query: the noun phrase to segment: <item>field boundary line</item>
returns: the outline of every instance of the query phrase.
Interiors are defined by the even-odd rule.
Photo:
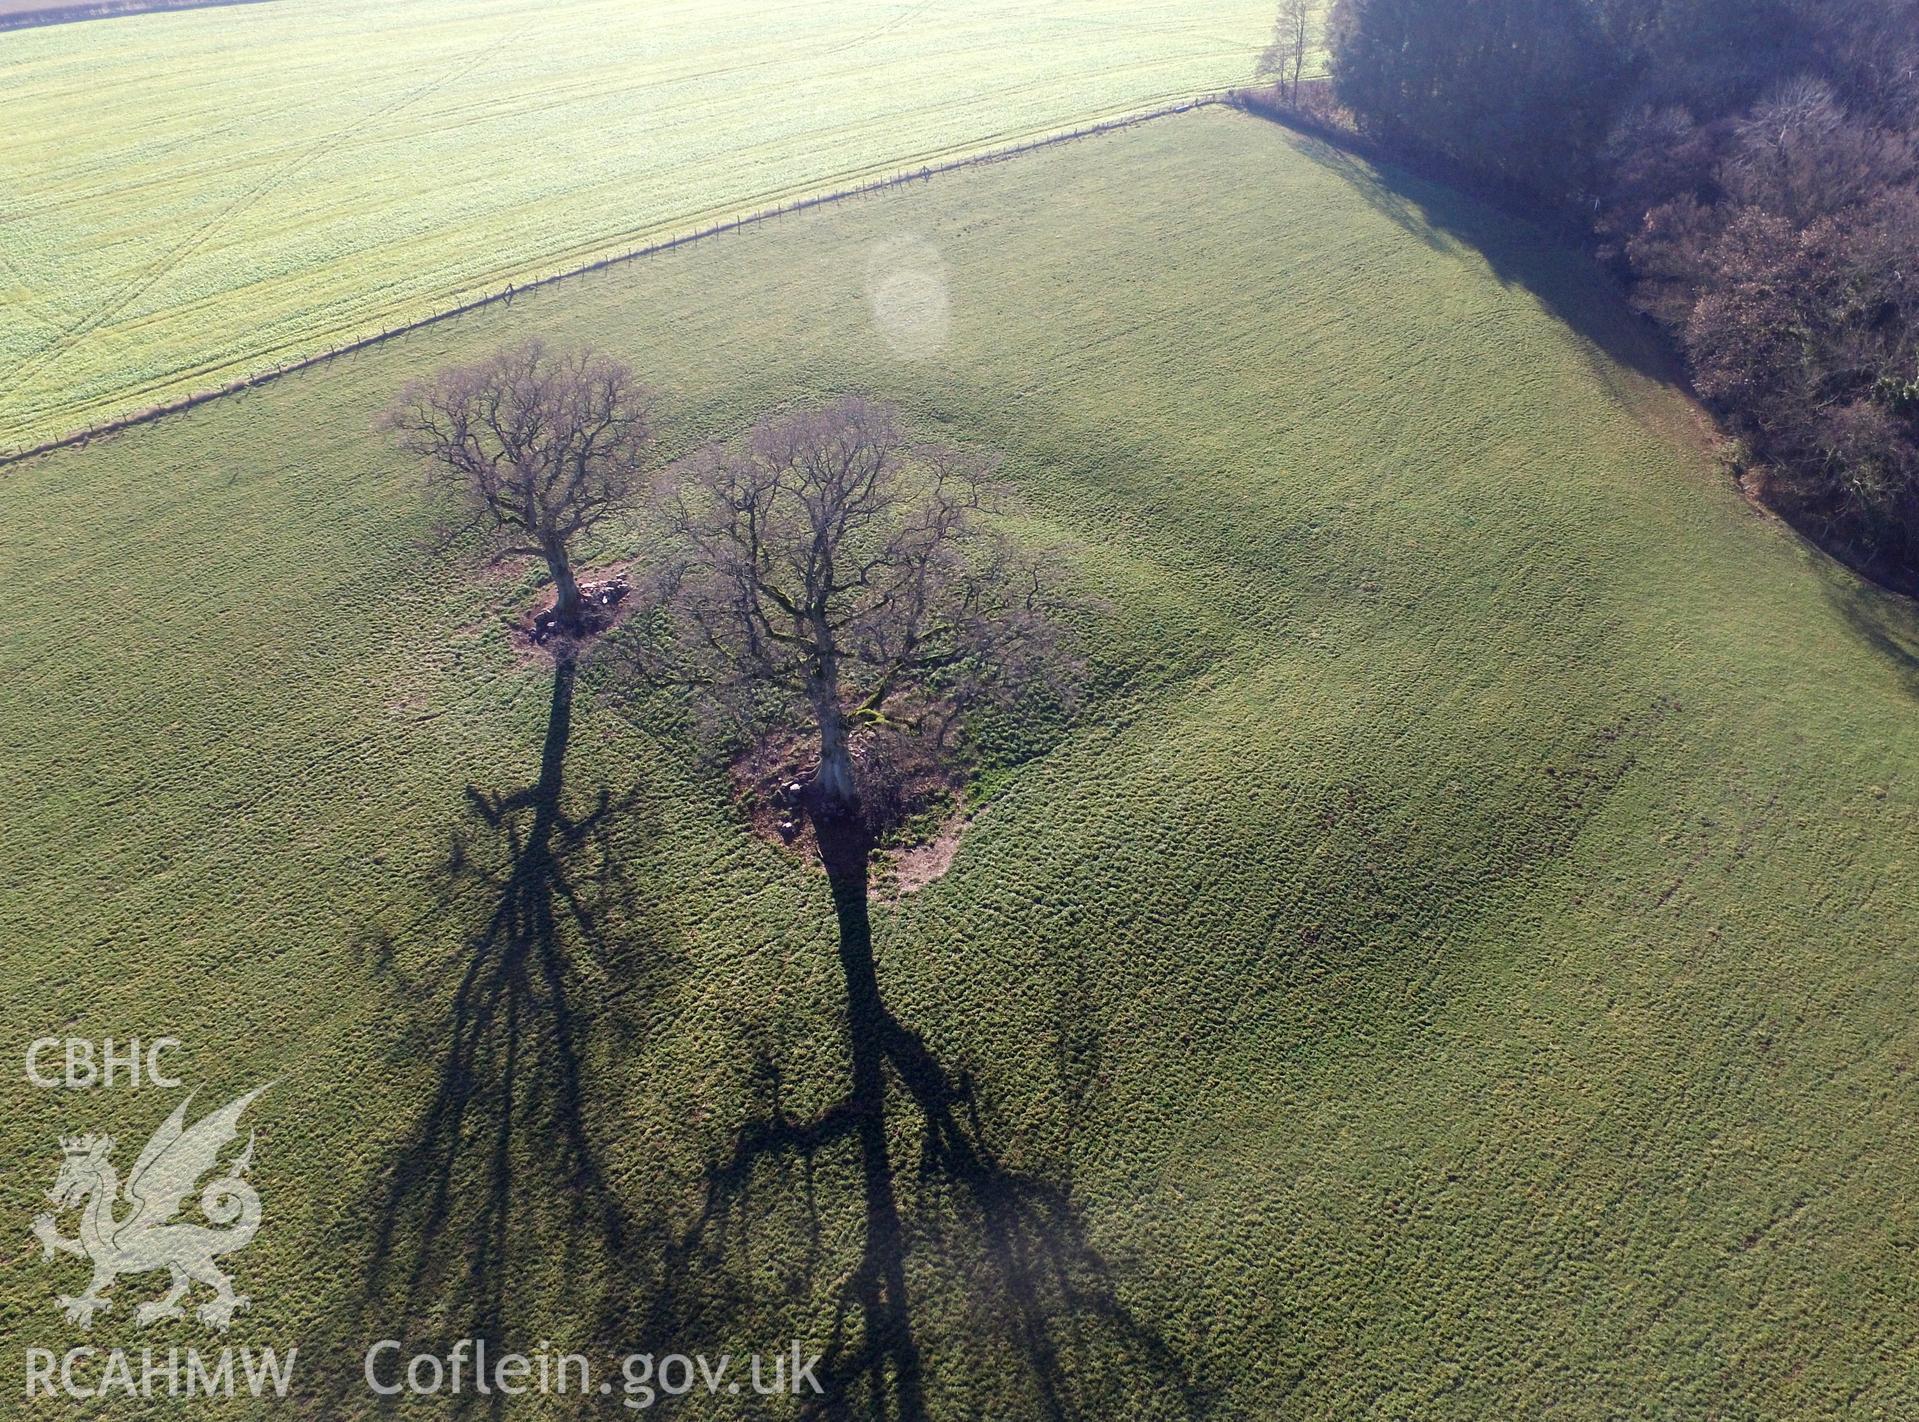
[[[145,14],[242,4],[264,3],[264,0],[79,0],[79,3],[50,3],[39,7],[0,14],[0,32],[37,28],[48,28],[65,24],[105,19],[126,18]]]
[[[1,468],[190,411],[214,400],[245,392],[399,337],[495,305],[509,303],[516,296],[767,222],[959,170],[1003,161],[1039,150],[1215,106],[1232,106],[1228,95],[1207,94],[998,147],[905,169],[860,183],[764,207],[560,271],[527,279],[429,314],[224,383],[0,455]]]

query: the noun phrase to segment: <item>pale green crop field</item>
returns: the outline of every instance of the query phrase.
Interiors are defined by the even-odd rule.
[[[781,403],[854,388],[897,401],[918,427],[999,453],[1026,501],[1020,536],[1056,544],[1106,606],[1086,629],[1096,677],[1076,718],[992,745],[992,793],[943,879],[871,912],[878,990],[962,1097],[936,1130],[902,1074],[884,1102],[926,1416],[941,1419],[1907,1418],[1919,1414],[1919,737],[1919,625],[1909,604],[1862,587],[1741,501],[1614,292],[1536,232],[1445,190],[1342,160],[1254,119],[1210,110],[901,188],[554,288],[108,440],[19,464],[0,479],[0,991],[13,1067],[0,1082],[0,1353],[14,1391],[21,1348],[206,1340],[132,1324],[144,1278],[84,1337],[52,1305],[85,1277],[77,1260],[41,1264],[27,1232],[67,1130],[118,1131],[126,1160],[178,1094],[31,1091],[16,1055],[37,1034],[181,1036],[181,1073],[208,1104],[267,1080],[254,1170],[268,1225],[232,1268],[253,1302],[229,1341],[301,1347],[294,1401],[223,1416],[449,1416],[452,1402],[375,1403],[358,1370],[373,1338],[749,1353],[799,1337],[841,1364],[846,1416],[873,1416],[861,1310],[845,1293],[866,1237],[861,1155],[829,1114],[847,1096],[850,1008],[820,871],[751,835],[667,718],[515,654],[503,626],[537,598],[531,575],[480,577],[431,550],[419,475],[372,431],[375,413],[409,377],[531,333],[621,350],[660,384],[669,453]],[[166,1400],[31,1415],[204,1417]],[[781,1414],[725,1395],[664,1414],[736,1419]],[[507,1418],[633,1415],[523,1398]],[[897,276],[945,301],[886,302]]]
[[[1271,24],[1267,0],[922,0],[893,4],[862,0],[539,0],[285,0],[0,34],[0,448],[17,447],[324,348],[506,285],[784,200],[1243,82]]]

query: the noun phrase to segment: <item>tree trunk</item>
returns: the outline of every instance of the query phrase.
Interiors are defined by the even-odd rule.
[[[582,607],[580,589],[570,569],[570,564],[565,549],[548,549],[546,556],[556,588],[556,601],[553,611],[556,621],[569,628],[578,626]]]
[[[808,686],[808,695],[820,730],[820,762],[812,784],[816,813],[827,819],[850,818],[856,809],[856,795],[853,780],[848,727],[840,699],[837,671],[837,650],[822,611],[813,621],[817,661]]]
[[[836,700],[819,708],[820,732],[820,763],[813,784],[824,813],[830,816],[846,815],[854,809],[856,798],[852,775],[850,748],[844,718]]]

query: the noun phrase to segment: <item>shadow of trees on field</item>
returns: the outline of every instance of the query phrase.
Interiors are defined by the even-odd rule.
[[[637,1122],[604,1068],[628,1046],[646,1007],[680,982],[685,962],[643,904],[630,855],[654,832],[638,795],[566,793],[577,670],[556,666],[537,776],[509,793],[466,787],[461,829],[452,834],[437,909],[469,924],[455,956],[422,969],[403,965],[391,941],[375,942],[369,963],[406,1003],[414,1025],[403,1049],[430,1064],[431,1090],[388,1148],[351,1230],[365,1265],[329,1343],[330,1416],[380,1415],[400,1399],[371,1396],[360,1367],[367,1347],[380,1338],[403,1342],[381,1367],[392,1382],[411,1355],[481,1338],[496,1356],[549,1340],[609,1371],[624,1352],[772,1351],[800,1339],[822,1390],[798,1397],[801,1416],[890,1419],[991,1415],[1065,1419],[1204,1416],[1209,1403],[1174,1350],[1124,1303],[1115,1270],[1091,1244],[1069,1186],[1006,1164],[989,1141],[973,1076],[946,1067],[881,996],[867,905],[872,839],[856,826],[824,826],[820,839],[837,939],[846,1031],[844,1068],[808,1066],[808,1081],[788,1083],[750,1002],[734,1008],[733,1036],[757,1063],[756,1083],[742,1124],[700,1150],[678,1122]],[[623,1131],[658,1129],[689,1145],[677,1167],[619,1170],[608,1156]],[[1098,1075],[1096,1030],[1074,1024],[1069,1107]],[[468,1392],[440,1406],[498,1417],[513,1411],[504,1394]],[[768,1295],[761,1251],[769,1238],[792,1288]],[[832,1103],[802,1117],[786,1109],[789,1091]],[[708,1409],[765,1407],[749,1390],[736,1400],[702,1399]]]
[[[451,834],[438,910],[470,919],[458,958],[413,978],[396,970],[389,951],[375,955],[417,1018],[412,1040],[435,1061],[433,1091],[399,1141],[371,1207],[373,1233],[362,1294],[361,1345],[384,1336],[436,1342],[479,1337],[496,1349],[527,1349],[555,1319],[513,1315],[516,1293],[531,1266],[561,1280],[604,1280],[609,1263],[648,1247],[649,1233],[612,1184],[597,1128],[619,1117],[594,1075],[619,1042],[621,1009],[672,980],[678,959],[639,907],[620,845],[639,829],[640,799],[599,790],[583,813],[567,809],[565,771],[578,669],[565,659],[556,663],[537,778],[504,794],[468,784],[463,797],[467,826]],[[504,1400],[496,1393],[455,1404],[501,1412]],[[350,1389],[366,1400],[355,1357]]]
[[[1919,618],[1910,599],[1875,586],[1864,584],[1841,572],[1822,568],[1822,582],[1827,599],[1856,638],[1893,668],[1907,696],[1919,701]]]
[[[696,1220],[667,1243],[666,1287],[648,1303],[642,1329],[653,1337],[675,1336],[704,1306],[697,1287],[676,1292],[675,1282],[709,1279],[745,1246],[760,1177],[796,1166],[807,1202],[813,1253],[826,1231],[812,1184],[829,1154],[850,1155],[859,1178],[859,1255],[838,1278],[818,1376],[821,1393],[803,1400],[802,1416],[918,1420],[932,1415],[1020,1415],[1051,1420],[1203,1416],[1209,1403],[1174,1349],[1122,1301],[1112,1265],[1093,1247],[1068,1188],[1000,1161],[981,1122],[978,1090],[970,1073],[950,1071],[884,1001],[877,978],[869,915],[870,834],[854,823],[817,826],[837,928],[850,1054],[844,1093],[821,1111],[796,1119],[783,1106],[779,1065],[763,1057],[760,1074],[771,1100],[707,1166],[704,1204]],[[916,1134],[916,1158],[899,1148]],[[1097,1072],[1096,1062],[1079,1062],[1076,1073]],[[938,1395],[965,1401],[938,1406]]]
[[[1502,285],[1518,285],[1607,360],[1661,384],[1685,388],[1685,375],[1676,353],[1651,321],[1631,310],[1623,289],[1582,250],[1583,235],[1570,225],[1511,210],[1496,198],[1473,194],[1468,175],[1446,171],[1413,155],[1377,153],[1365,142],[1290,124],[1274,116],[1246,109],[1294,135],[1297,149],[1312,162],[1343,180],[1376,211],[1436,251],[1460,244],[1480,254]]]

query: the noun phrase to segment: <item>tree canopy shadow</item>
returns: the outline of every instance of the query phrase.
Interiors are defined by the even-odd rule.
[[[859,1256],[832,1284],[831,1326],[817,1371],[820,1395],[802,1398],[802,1416],[923,1420],[987,1375],[995,1397],[1016,1394],[1018,1413],[1057,1422],[1130,1416],[1199,1417],[1209,1411],[1209,1401],[1174,1348],[1123,1301],[1115,1268],[1093,1247],[1068,1187],[1001,1161],[982,1126],[975,1080],[940,1063],[921,1035],[895,1017],[879,990],[868,908],[872,837],[855,822],[816,825],[835,912],[850,1052],[845,1092],[823,1110],[798,1118],[785,1109],[779,1064],[762,1056],[759,1074],[770,1099],[706,1167],[704,1204],[695,1220],[669,1241],[661,1289],[622,1325],[629,1336],[680,1337],[708,1303],[684,1282],[712,1278],[749,1230],[761,1174],[798,1170],[810,1225],[809,1280],[819,1264],[822,1228],[814,1167],[832,1152],[851,1155],[860,1185]],[[918,1130],[918,1158],[907,1167],[897,1156],[901,1106]],[[965,1336],[929,1342],[928,1327],[936,1318]],[[970,1415],[999,1414],[969,1395]]]
[[[1312,162],[1343,180],[1377,212],[1436,251],[1459,245],[1480,254],[1502,286],[1519,286],[1612,365],[1625,368],[1659,384],[1685,389],[1687,384],[1679,357],[1653,323],[1631,309],[1623,288],[1583,250],[1585,234],[1567,222],[1536,210],[1521,211],[1517,197],[1477,189],[1471,176],[1419,155],[1381,152],[1367,141],[1253,107],[1244,110],[1293,133],[1297,150]],[[1594,362],[1596,371],[1611,384],[1603,363]]]
[[[356,1332],[363,1338],[486,1339],[496,1349],[528,1346],[516,1327],[545,1336],[553,1318],[510,1316],[530,1271],[561,1281],[618,1278],[622,1259],[649,1239],[613,1182],[596,1128],[615,1108],[596,1100],[594,1064],[617,1046],[620,1008],[634,991],[658,990],[674,973],[674,956],[637,907],[621,844],[634,832],[637,796],[565,796],[565,764],[572,727],[576,666],[565,658],[557,662],[537,778],[506,794],[468,784],[463,797],[468,825],[452,833],[438,908],[470,920],[458,957],[410,976],[385,962],[416,1018],[408,1049],[435,1055],[434,1089],[391,1155],[370,1207],[374,1228]],[[500,1411],[499,1394],[461,1401]]]
[[[1120,1272],[1092,1244],[1069,1184],[1007,1164],[991,1144],[973,1075],[948,1068],[880,993],[868,907],[871,835],[848,823],[821,827],[847,1021],[846,1074],[824,1082],[832,1104],[801,1116],[787,1109],[780,1063],[760,1050],[759,1100],[683,1189],[658,1190],[617,1167],[606,1132],[623,1117],[600,1066],[621,1048],[635,992],[661,994],[678,978],[680,958],[640,906],[629,859],[638,799],[567,789],[576,672],[557,665],[537,777],[509,793],[465,787],[463,828],[452,835],[438,908],[470,925],[448,960],[409,966],[389,941],[372,946],[373,965],[412,1006],[404,1050],[431,1064],[431,1091],[389,1150],[350,1225],[365,1266],[327,1344],[331,1416],[367,1415],[393,1400],[369,1396],[360,1361],[373,1339],[400,1339],[388,1376],[411,1354],[479,1338],[497,1355],[548,1339],[606,1364],[621,1352],[726,1348],[744,1339],[746,1320],[785,1325],[819,1355],[819,1393],[798,1396],[800,1416],[913,1420],[979,1413],[975,1391],[995,1414],[1067,1419],[1206,1416],[1211,1402],[1175,1349],[1125,1301]],[[810,1225],[780,1237],[781,1269],[803,1280],[792,1297],[756,1298],[739,1261],[774,1218],[798,1209]],[[471,1392],[438,1400],[455,1412],[506,1415],[506,1396]],[[1096,1064],[1079,1063],[1065,1095],[1078,1101]],[[815,1190],[814,1164],[831,1159],[832,1188]],[[748,1051],[758,1030],[741,1011]]]
[[[1904,595],[1862,582],[1836,569],[1822,569],[1821,580],[1826,597],[1853,635],[1895,671],[1907,696],[1919,701],[1919,615],[1915,615],[1915,603]]]

